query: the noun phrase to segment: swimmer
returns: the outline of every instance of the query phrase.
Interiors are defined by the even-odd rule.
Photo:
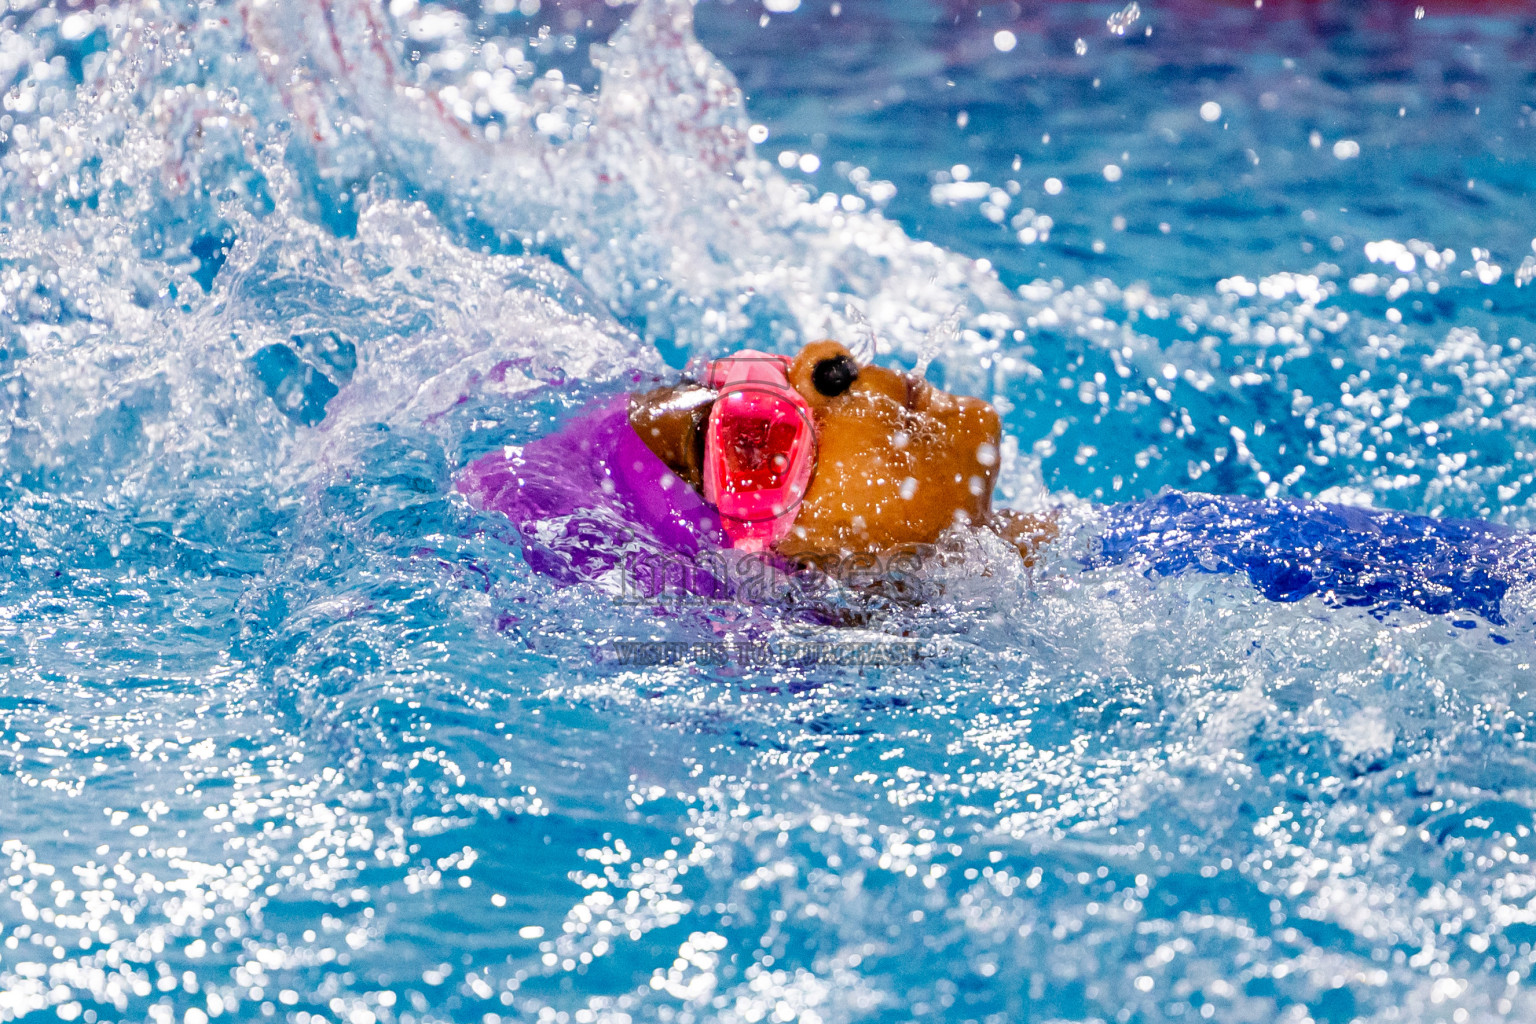
[[[1050,520],[991,507],[1000,460],[1001,428],[996,410],[983,400],[946,393],[918,377],[877,366],[860,366],[847,348],[832,340],[809,343],[792,361],[750,352],[715,362],[705,383],[688,382],[631,396],[628,422],[646,445],[673,473],[715,504],[734,546],[757,551],[767,546],[792,560],[891,552],[936,543],[945,531],[957,525],[992,528],[1031,559],[1035,546],[1055,532]],[[740,493],[772,491],[769,506],[756,512],[738,507]],[[799,436],[806,443],[792,452],[779,449]],[[775,447],[774,428],[784,440]]]
[[[846,346],[818,340],[791,358],[746,350],[712,362],[698,379],[616,397],[588,411],[553,435],[484,456],[467,468],[457,484],[476,506],[505,513],[522,537],[525,560],[539,572],[571,582],[600,578],[644,540],[683,557],[727,549],[765,554],[789,564],[822,565],[830,559],[920,551],[956,527],[990,530],[1012,545],[1029,565],[1061,534],[1057,519],[992,507],[1002,430],[996,410],[981,399],[950,394],[911,374],[857,362]],[[1410,605],[1433,614],[1468,611],[1501,625],[1503,599],[1513,584],[1532,575],[1533,542],[1496,525],[1296,500],[1167,493],[1147,501],[1102,507],[1083,569],[1124,563],[1161,576],[1193,571],[1245,574],[1265,597],[1285,602],[1316,595],[1335,605],[1364,605],[1377,614]]]

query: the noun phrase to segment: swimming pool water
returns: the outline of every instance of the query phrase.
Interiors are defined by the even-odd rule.
[[[1245,576],[1083,567],[1106,523],[1094,506],[1177,489],[1326,498],[1531,526],[1532,132],[1536,23],[1525,8],[1275,3],[1013,4],[830,2],[463,3],[164,0],[58,6],[11,0],[0,18],[0,995],[0,1019],[378,1021],[1470,1021],[1530,1019],[1536,938],[1530,681],[1536,614],[1528,584],[1505,594],[1498,626],[1473,614],[1266,600]],[[603,586],[566,588],[529,570],[506,526],[453,495],[454,474],[473,457],[545,433],[586,403],[700,355],[868,330],[885,358],[999,403],[1010,436],[1002,491],[1019,508],[1063,503],[1066,538],[1030,573],[981,536],[932,573],[944,596],[925,608],[860,604],[857,628],[827,628],[774,604],[655,607]]]

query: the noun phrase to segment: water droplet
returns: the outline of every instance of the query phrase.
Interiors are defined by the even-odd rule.
[[[1110,16],[1106,23],[1111,34],[1118,36],[1126,36],[1128,28],[1140,19],[1141,10],[1136,0],[1132,0],[1122,10]]]
[[[1516,287],[1524,287],[1536,279],[1536,256],[1527,255],[1517,271],[1515,278]]]
[[[1082,37],[1075,40],[1074,49],[1075,53],[1079,56],[1085,55],[1087,51],[1087,43]]]
[[[845,343],[855,361],[862,365],[866,365],[871,362],[878,350],[877,339],[872,326],[862,311],[850,303],[845,306],[845,316],[849,323],[849,332]]]
[[[931,362],[940,352],[959,339],[959,326],[966,312],[964,306],[958,305],[933,327],[926,336],[919,353],[919,357],[912,373],[919,378],[924,377]]]

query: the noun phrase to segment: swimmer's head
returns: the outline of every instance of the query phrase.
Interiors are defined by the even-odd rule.
[[[846,347],[832,340],[809,344],[792,360],[779,360],[791,404],[808,409],[814,424],[814,453],[809,482],[774,539],[774,549],[791,558],[890,550],[935,542],[945,530],[956,524],[985,525],[991,518],[991,497],[997,476],[1000,427],[996,411],[983,400],[949,394],[914,376],[877,366],[860,366]],[[715,391],[700,385],[686,383],[633,396],[629,420],[641,438],[679,476],[704,494],[710,457],[705,438],[710,435]]]

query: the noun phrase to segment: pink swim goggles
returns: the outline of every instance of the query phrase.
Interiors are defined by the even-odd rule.
[[[722,527],[733,548],[756,553],[771,547],[790,533],[814,469],[816,446],[815,422],[810,406],[786,378],[791,359],[750,349],[709,363],[704,384],[719,393],[708,417],[704,449],[704,497],[719,511]]]

